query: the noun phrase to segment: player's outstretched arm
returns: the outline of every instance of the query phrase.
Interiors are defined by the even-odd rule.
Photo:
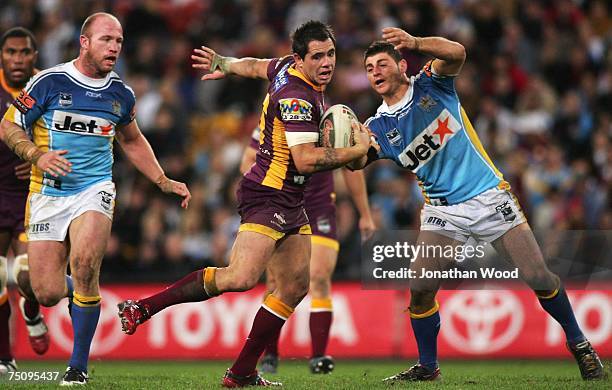
[[[3,119],[0,123],[0,137],[15,154],[23,160],[37,166],[41,170],[55,177],[67,175],[71,170],[72,165],[67,159],[62,156],[69,152],[66,150],[60,150],[44,152],[33,143],[22,128],[9,120]]]
[[[308,174],[320,171],[330,170],[344,166],[353,161],[361,158],[366,155],[370,145],[369,135],[366,127],[359,123],[354,123],[353,128],[355,143],[353,146],[344,148],[336,148],[318,147],[313,143],[305,143],[290,147],[292,157],[299,172]]]
[[[181,207],[187,208],[191,195],[187,187],[184,183],[172,180],[166,177],[149,143],[141,132],[135,119],[118,131],[116,136],[118,141],[131,163],[148,178],[152,181],[165,193],[173,193],[182,197]]]
[[[362,241],[368,240],[373,234],[376,228],[375,224],[372,217],[369,205],[366,185],[363,171],[351,171],[347,169],[343,169],[342,171],[345,182],[360,216],[359,222],[359,226]]]
[[[242,77],[267,79],[267,69],[271,59],[261,59],[249,57],[239,58],[221,56],[211,49],[202,45],[200,49],[195,48],[191,57],[194,62],[191,66],[196,69],[200,69],[208,73],[201,77],[202,80],[212,80],[224,78],[227,75],[234,74]]]
[[[394,45],[397,50],[406,49],[423,53],[431,56],[437,59],[434,66],[435,72],[441,75],[457,75],[461,69],[466,57],[466,52],[464,46],[457,42],[441,37],[415,37],[400,28],[389,27],[382,30],[383,34],[382,37],[388,42]]]

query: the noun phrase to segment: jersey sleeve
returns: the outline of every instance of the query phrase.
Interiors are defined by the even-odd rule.
[[[442,90],[447,93],[455,93],[455,89],[454,82],[456,76],[450,75],[440,75],[435,72],[435,67],[432,65],[435,60],[431,60],[426,63],[421,72],[425,79],[430,81],[434,87],[438,88]]]
[[[287,62],[291,61],[291,56],[284,56],[286,57],[276,58],[272,59],[270,63],[268,64],[267,73],[268,80],[272,81],[278,73],[284,66]]]
[[[135,119],[136,112],[135,107],[136,109],[136,99],[135,94],[129,86],[125,85],[126,91],[124,101],[126,107],[121,107],[121,117],[119,121],[118,126],[123,126],[128,124]]]
[[[285,134],[288,146],[290,147],[306,143],[318,142],[319,136],[319,113],[312,93],[302,88],[285,88],[285,90],[278,95],[277,117],[282,123],[285,129]]]
[[[377,153],[375,148],[372,146],[368,152],[368,162],[373,161],[377,159],[383,159],[390,158],[385,152],[385,148],[381,141],[381,137],[385,137],[384,130],[377,120],[375,120],[375,117],[371,117],[363,124],[370,129],[370,134],[372,142],[380,147]]]
[[[19,126],[27,132],[32,126],[44,113],[48,102],[52,96],[53,86],[52,78],[48,74],[40,73],[32,78],[7,110],[4,116],[5,119]]]

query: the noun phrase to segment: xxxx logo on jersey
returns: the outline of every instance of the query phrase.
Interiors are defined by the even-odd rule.
[[[404,167],[409,169],[415,173],[437,153],[460,131],[462,127],[458,120],[445,108],[421,133],[416,136],[413,140],[400,154],[398,158]]]

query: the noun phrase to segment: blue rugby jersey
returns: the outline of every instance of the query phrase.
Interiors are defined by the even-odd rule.
[[[67,149],[69,153],[64,156],[72,163],[72,171],[63,177],[54,177],[33,166],[29,191],[54,196],[66,196],[73,195],[96,183],[107,180],[112,180],[113,144],[116,128],[129,123],[134,117],[135,96],[133,92],[119,77],[115,72],[110,72],[104,79],[93,79],[78,72],[73,61],[58,65],[35,75],[7,111],[4,118],[20,126],[32,137],[35,144],[43,151]]]
[[[454,87],[454,77],[436,75],[432,70],[430,61],[419,74],[411,77],[409,89],[401,101],[390,107],[384,101],[375,115],[366,121],[380,147],[378,158],[391,159],[398,165],[415,173],[422,189],[426,202],[435,205],[447,205],[461,203],[493,187],[509,190],[509,185],[487,155],[459,100]]]

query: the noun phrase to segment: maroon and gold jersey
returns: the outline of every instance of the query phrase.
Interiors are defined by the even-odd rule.
[[[5,143],[0,141],[0,192],[5,193],[28,193],[29,180],[19,180],[15,175],[14,168],[23,162],[8,147]],[[11,88],[7,83],[2,70],[0,70],[0,114],[3,116],[7,109],[19,94],[20,90]]]
[[[322,89],[314,85],[300,72],[296,69],[294,61],[290,55],[282,58],[272,60],[268,67],[267,73],[270,84],[263,106],[262,114],[259,125],[261,131],[258,150],[255,163],[245,175],[247,179],[278,190],[296,193],[303,192],[310,175],[302,174],[298,172],[290,152],[290,147],[302,143],[318,141],[318,127],[324,106],[324,97]]]

